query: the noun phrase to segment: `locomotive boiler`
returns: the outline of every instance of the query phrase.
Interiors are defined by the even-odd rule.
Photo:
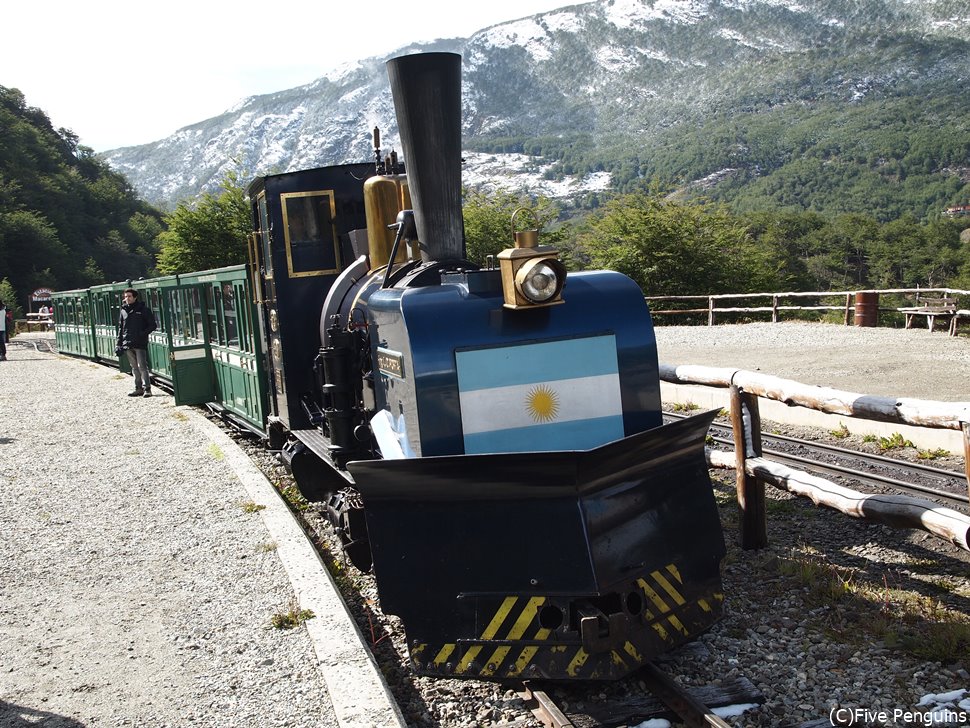
[[[495,264],[483,268],[465,260],[461,202],[460,56],[432,53],[399,57],[387,63],[407,174],[390,157],[365,173],[360,165],[323,169],[300,190],[291,175],[264,178],[250,192],[256,206],[253,255],[278,224],[292,232],[293,223],[265,201],[273,185],[291,185],[285,194],[305,204],[312,189],[326,188],[325,286],[306,292],[290,258],[277,258],[278,275],[261,281],[272,362],[274,410],[290,435],[282,454],[306,497],[324,503],[352,561],[376,575],[382,610],[402,618],[413,668],[422,674],[490,678],[616,679],[709,628],[720,614],[722,597],[719,568],[725,549],[702,446],[714,413],[662,425],[656,343],[644,295],[630,278],[610,271],[569,272],[533,229],[515,233]],[[291,323],[308,306],[319,312],[319,342]],[[366,209],[350,203],[360,193]]]

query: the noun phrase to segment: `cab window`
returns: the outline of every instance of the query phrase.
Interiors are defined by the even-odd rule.
[[[317,275],[336,272],[338,266],[337,240],[333,223],[334,215],[334,203],[332,193],[328,191],[290,193],[281,195],[283,213],[287,262],[289,275],[295,277]]]

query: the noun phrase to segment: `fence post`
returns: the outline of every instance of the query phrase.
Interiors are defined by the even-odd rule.
[[[845,298],[844,317],[844,325],[849,326],[850,308],[852,299],[854,294],[850,293],[847,293]]]
[[[730,390],[730,413],[735,447],[736,467],[736,486],[740,515],[740,525],[741,547],[745,550],[762,548],[768,545],[766,521],[765,489],[763,483],[756,478],[747,474],[745,470],[746,460],[750,457],[762,457],[760,414],[757,396],[743,391],[736,385],[732,383]]]
[[[968,487],[968,498],[970,498],[970,421],[964,421],[960,423],[964,438],[964,447],[965,471]]]
[[[778,323],[778,295],[772,295],[772,323]]]
[[[708,298],[708,325],[713,327],[714,321],[714,299],[711,295]]]

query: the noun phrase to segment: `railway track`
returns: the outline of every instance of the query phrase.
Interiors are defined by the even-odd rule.
[[[704,693],[720,703],[731,702],[737,699],[738,693],[712,688],[688,690],[675,681],[672,677],[654,663],[649,663],[632,678],[642,683],[650,695],[640,696],[631,696],[625,701],[621,701],[609,709],[612,714],[609,725],[634,725],[652,718],[665,717],[678,720],[678,724],[691,728],[730,728],[730,724],[718,716],[704,701],[711,699],[700,694]],[[595,715],[580,713],[567,714],[565,710],[560,708],[550,694],[527,682],[517,688],[518,693],[537,719],[547,728],[578,728],[587,726],[608,725]],[[740,699],[764,700],[752,687],[744,685],[742,689],[747,691]]]
[[[967,481],[964,474],[927,465],[841,447],[822,442],[805,440],[787,436],[762,433],[763,455],[782,464],[817,475],[865,484],[882,492],[895,492],[930,500],[963,513],[970,513]],[[730,426],[716,423],[711,427],[711,436],[716,446],[733,451],[734,443]],[[684,417],[676,413],[665,413],[671,420]]]

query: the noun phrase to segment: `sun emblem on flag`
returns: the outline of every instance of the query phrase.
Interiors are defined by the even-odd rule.
[[[535,422],[549,422],[555,419],[559,410],[559,398],[555,391],[545,385],[538,385],[530,390],[526,398],[526,408],[532,418]]]

